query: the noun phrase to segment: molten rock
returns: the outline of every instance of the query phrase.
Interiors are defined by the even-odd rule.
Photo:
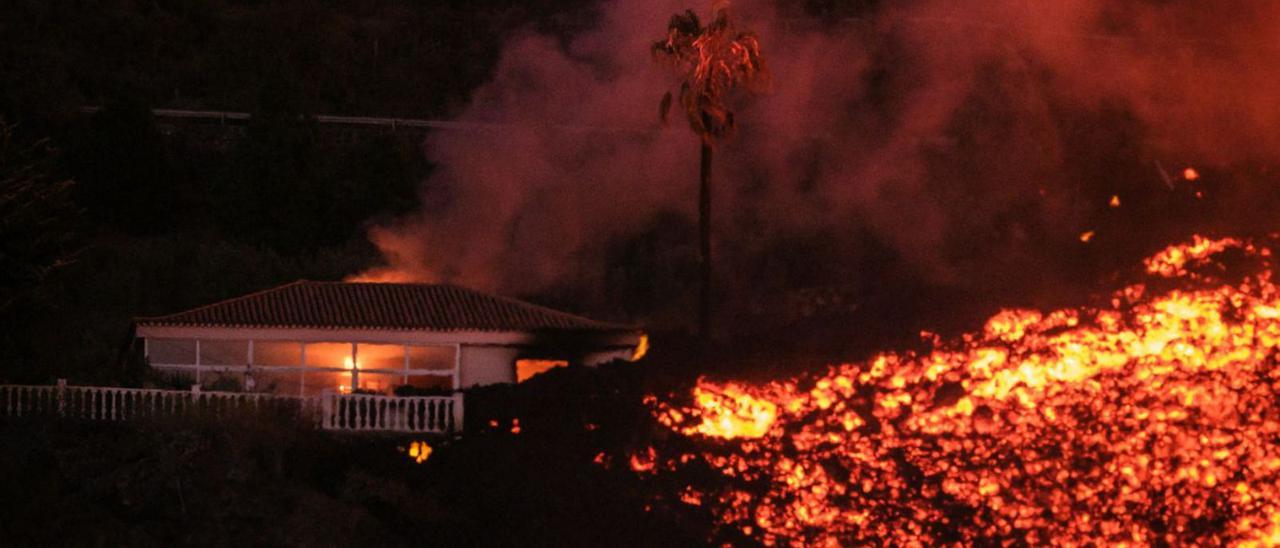
[[[1197,238],[1189,244],[1169,247],[1145,262],[1154,289],[1135,284],[1114,293],[1110,309],[1008,310],[991,317],[984,329],[926,354],[883,354],[865,363],[833,366],[822,376],[758,386],[700,381],[687,405],[651,400],[656,420],[689,440],[696,449],[678,455],[652,455],[648,469],[664,475],[710,469],[712,478],[672,496],[711,511],[725,536],[743,535],[769,544],[781,542],[928,545],[951,542],[1024,542],[1032,545],[1137,543],[1275,545],[1280,541],[1280,292],[1271,280],[1270,250],[1241,240]],[[1229,250],[1256,264],[1254,272],[1226,282],[1227,267],[1219,259]]]

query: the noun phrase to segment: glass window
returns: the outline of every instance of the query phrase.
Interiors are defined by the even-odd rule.
[[[451,376],[429,375],[411,375],[407,377],[407,384],[417,389],[426,390],[449,390],[453,388]]]
[[[346,371],[317,371],[313,370],[303,373],[303,395],[308,396],[316,395],[326,392],[349,393],[351,389],[351,373]]]
[[[248,340],[200,340],[200,365],[223,366],[248,366]]]
[[[456,348],[452,346],[409,346],[410,369],[443,370],[452,370],[455,365],[455,356]]]
[[[200,383],[203,389],[209,391],[232,392],[238,392],[243,391],[243,383],[245,375],[243,370],[231,371],[214,371],[202,370],[200,374]]]
[[[171,364],[186,365],[195,364],[196,359],[196,345],[194,339],[180,339],[148,338],[146,342],[149,361],[153,364]]]
[[[254,341],[253,356],[253,363],[257,366],[289,366],[298,367],[302,366],[302,343],[283,341]]]
[[[555,368],[568,366],[568,362],[563,360],[549,360],[527,359],[522,359],[516,361],[517,378],[517,382],[523,382],[536,375]]]
[[[351,352],[353,347],[352,343],[308,343],[305,348],[306,356],[306,366],[313,367],[351,369],[353,365]]]
[[[258,392],[292,396],[301,394],[301,381],[302,373],[298,371],[270,371],[254,370],[252,374],[255,384],[255,391]]]
[[[403,379],[403,373],[396,373],[394,374],[374,371],[370,371],[362,369],[358,374],[360,390],[375,392],[381,394],[390,394],[393,387],[402,383]]]
[[[404,353],[404,345],[369,344],[361,343],[357,345],[356,357],[358,365],[362,372],[366,370],[390,370],[402,372],[405,368]]]

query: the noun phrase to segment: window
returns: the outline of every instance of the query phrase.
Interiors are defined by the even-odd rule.
[[[455,381],[457,346],[434,345],[416,346],[403,344],[259,340],[181,339],[147,338],[147,351],[151,363],[167,374],[184,374],[209,390],[249,389],[245,381],[252,376],[252,391],[307,396],[327,391],[348,393],[355,389],[391,393],[397,387],[406,385],[421,388],[452,388]]]
[[[456,363],[456,347],[450,346],[409,346],[409,368],[415,370],[453,370]]]
[[[516,361],[517,382],[524,382],[534,376],[558,367],[564,367],[568,365],[568,361],[560,360],[522,359]]]
[[[403,377],[403,373],[396,373],[394,374],[385,372],[361,370],[359,376],[359,389],[377,392],[389,393],[394,386],[402,384]]]
[[[452,376],[430,375],[409,375],[405,384],[416,389],[438,391],[445,391],[453,388]]]
[[[302,367],[302,344],[297,342],[279,341],[255,341],[253,348],[253,364],[257,366]]]
[[[176,339],[148,338],[146,342],[149,361],[153,364],[195,365],[196,361],[196,341],[192,339]]]
[[[328,371],[312,369],[303,373],[303,387],[302,391],[305,396],[315,395],[325,392],[351,393],[351,373],[343,371]]]
[[[344,369],[353,369],[352,355],[353,345],[349,343],[307,343],[305,348],[306,360],[306,366],[313,367]]]
[[[201,365],[218,366],[235,366],[246,367],[249,362],[247,340],[201,340],[199,348]]]
[[[399,345],[371,344],[359,343],[356,350],[356,361],[361,371],[372,370],[388,370],[403,372],[405,368],[405,346]]]
[[[301,385],[303,373],[299,370],[293,369],[270,368],[264,370],[256,368],[253,372],[256,392],[269,393],[281,395],[300,395],[302,389]]]

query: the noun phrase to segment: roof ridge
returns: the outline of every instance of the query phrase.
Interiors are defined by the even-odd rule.
[[[162,320],[180,315],[193,313],[207,310],[212,308],[245,300],[256,297],[292,286],[308,283],[314,283],[310,280],[304,279],[298,279],[298,280],[280,285],[267,288],[236,297],[229,298],[209,304],[169,314],[157,316],[151,316],[135,317],[133,321],[151,321]]]

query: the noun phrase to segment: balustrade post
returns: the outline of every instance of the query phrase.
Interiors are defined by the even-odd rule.
[[[453,430],[455,432],[460,432],[463,430],[464,418],[464,394],[461,392],[456,392],[451,395],[452,402]]]
[[[331,429],[333,403],[331,394],[321,394],[321,429]]]
[[[67,384],[66,379],[58,379],[56,387],[57,411],[57,415],[60,417],[64,416],[65,412],[65,393]]]

